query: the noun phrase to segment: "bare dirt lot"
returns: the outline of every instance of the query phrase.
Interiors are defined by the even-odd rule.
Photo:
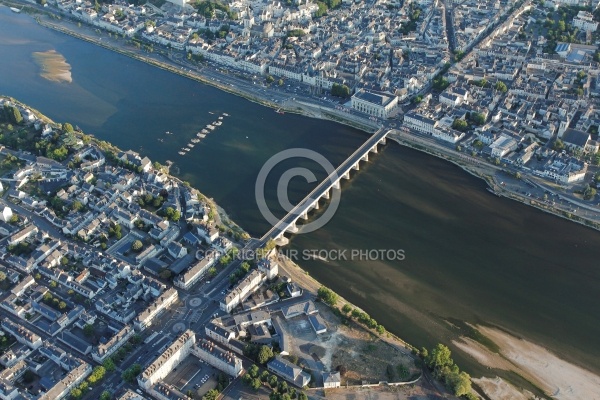
[[[322,316],[329,326],[328,333],[320,336],[322,341],[325,352],[321,359],[326,368],[330,370],[335,370],[343,366],[347,371],[342,378],[342,385],[358,385],[365,382],[374,383],[381,381],[388,381],[392,382],[407,381],[420,375],[420,369],[416,367],[413,357],[408,351],[392,345],[383,341],[373,334],[352,322],[347,325],[343,325],[340,320],[329,308],[322,304],[317,304]],[[407,370],[401,374],[397,371],[400,365]]]

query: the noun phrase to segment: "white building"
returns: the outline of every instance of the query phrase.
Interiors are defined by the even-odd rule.
[[[208,253],[203,259],[196,262],[186,271],[178,276],[174,281],[174,285],[182,289],[187,290],[190,288],[204,276],[205,276],[209,269],[214,265],[217,258],[217,255],[213,253]]]
[[[176,289],[171,287],[160,296],[136,317],[134,323],[135,328],[140,331],[151,325],[153,320],[165,310],[165,309],[178,300],[178,293]]]
[[[492,157],[496,157],[500,158],[512,151],[513,151],[517,148],[518,144],[516,140],[508,135],[503,134],[490,145]]]
[[[576,27],[586,31],[593,32],[597,31],[598,23],[593,20],[593,14],[589,12],[585,11],[579,11],[578,15],[573,18],[572,24]]]
[[[195,342],[195,336],[194,332],[188,329],[183,333],[156,359],[139,375],[137,380],[140,387],[147,391],[151,389],[154,384],[165,377],[190,354]]]
[[[101,363],[108,357],[118,350],[122,346],[133,336],[135,331],[131,325],[127,325],[118,332],[109,340],[103,344],[99,344],[92,353],[92,357],[96,362]]]
[[[258,289],[258,288],[266,279],[266,275],[260,271],[256,270],[253,270],[234,288],[225,297],[220,304],[220,308],[226,312],[230,312],[247,298],[251,294]]]
[[[232,352],[222,349],[212,342],[205,339],[202,339],[198,344],[193,347],[192,352],[195,356],[217,369],[235,378],[239,376],[243,370],[242,361]]]
[[[9,222],[11,217],[13,216],[12,210],[7,206],[6,205],[0,214],[0,219],[5,222]]]
[[[363,89],[361,89],[353,95],[351,99],[351,105],[353,109],[379,118],[389,118],[396,109],[398,102],[398,97],[390,93],[368,91]]]
[[[436,129],[437,121],[412,111],[404,115],[404,123],[407,127],[415,130],[420,132],[427,133],[433,135]]]
[[[331,373],[324,372],[322,373],[324,385],[322,386],[325,388],[339,388],[341,385],[341,379],[340,374],[339,372]]]
[[[258,265],[257,266],[259,271],[263,272],[266,275],[267,279],[271,280],[277,277],[278,273],[278,264],[274,261],[268,258],[263,258],[258,261]]]

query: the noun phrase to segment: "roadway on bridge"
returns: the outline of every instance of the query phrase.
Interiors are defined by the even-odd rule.
[[[336,185],[336,183],[340,181],[344,175],[349,174],[350,170],[382,140],[389,134],[389,130],[380,129],[367,140],[332,173],[314,189],[284,217],[260,239],[260,247],[271,239],[275,239],[283,233],[296,222],[299,217],[310,210],[315,202],[324,196],[326,192]]]

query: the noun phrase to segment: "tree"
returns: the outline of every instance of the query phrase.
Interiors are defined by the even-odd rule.
[[[515,178],[520,180],[522,177],[521,173],[520,172],[516,172],[515,174]]]
[[[132,243],[131,247],[131,251],[132,250],[136,252],[140,252],[143,247],[143,243],[139,240],[136,240]]]
[[[81,397],[83,393],[82,392],[79,388],[75,388],[71,390],[70,395],[73,399],[77,399]]]
[[[139,364],[133,364],[132,366],[125,370],[122,374],[122,379],[129,383],[134,383],[138,374],[142,371],[141,365]]]
[[[338,297],[336,293],[335,293],[331,290],[323,286],[321,286],[318,290],[318,297],[323,301],[331,306],[333,306],[336,304]]]
[[[6,274],[2,271],[0,271],[0,282],[4,281],[6,278]]]
[[[300,392],[298,395],[298,400],[308,400],[308,399],[307,395],[304,392]]]
[[[83,329],[84,335],[89,337],[90,335],[91,337],[94,333],[94,326],[91,324],[86,324]]]
[[[500,81],[496,83],[495,88],[498,92],[499,91],[503,93],[506,93],[508,89],[505,83],[504,83]]]
[[[253,378],[257,378],[258,377],[259,369],[254,363],[248,370],[248,374]]]
[[[250,385],[254,390],[258,390],[261,386],[262,384],[260,380],[261,379],[256,378],[252,380]]]
[[[108,373],[113,372],[116,368],[116,366],[112,358],[110,356],[103,361],[102,365]]]
[[[260,378],[261,382],[266,383],[268,381],[269,377],[269,372],[265,370],[261,373]]]
[[[65,302],[64,301],[60,301],[58,305],[59,309],[60,310],[64,310],[66,307],[67,306]]]
[[[452,128],[460,131],[464,131],[467,129],[468,125],[468,123],[463,119],[457,118],[453,121]]]
[[[273,356],[273,352],[272,350],[269,346],[263,345],[259,348],[256,361],[261,364],[266,364]]]
[[[267,75],[266,80],[267,83],[269,84],[273,83],[275,79],[270,75]]]
[[[167,207],[165,210],[165,215],[169,220],[177,222],[180,218],[180,214],[179,210],[177,210],[171,207]]]
[[[445,89],[450,85],[449,81],[445,78],[441,76],[433,80],[433,88],[441,91]]]
[[[216,400],[219,395],[219,391],[215,389],[210,389],[202,398],[202,400]]]
[[[283,86],[284,84],[284,83],[283,79],[279,79],[278,82],[278,86]]]
[[[345,98],[350,96],[350,89],[348,86],[341,84],[334,83],[331,89],[331,93],[333,96]]]
[[[166,279],[165,280],[170,278],[172,274],[170,270],[168,269],[164,269],[159,273],[159,277],[162,279]]]
[[[428,366],[433,369],[437,371],[441,370],[444,367],[453,365],[453,361],[451,357],[451,353],[450,349],[446,346],[442,344],[437,344],[426,361]]]
[[[275,388],[277,385],[278,379],[276,375],[270,375],[268,381],[268,383],[271,388]]]
[[[455,370],[445,376],[445,381],[447,385],[453,392],[457,396],[465,396],[472,392],[471,384],[470,375],[465,372],[459,372]]]
[[[82,210],[84,206],[80,201],[77,200],[72,203],[72,210],[77,211],[78,211]]]
[[[556,140],[552,146],[554,150],[559,151],[563,150],[565,147],[564,142],[560,139],[556,139]]]
[[[21,114],[19,110],[16,106],[9,105],[5,105],[4,108],[5,116],[7,120],[18,125],[22,123],[23,119]]]
[[[281,393],[286,393],[288,391],[288,387],[287,382],[283,381],[280,381],[278,385],[278,392]]]
[[[479,113],[471,113],[470,120],[475,124],[479,126],[483,125],[485,122],[485,117],[483,114]]]
[[[50,287],[55,288],[57,287],[57,282],[53,280],[50,282]]]
[[[345,304],[342,308],[342,312],[345,314],[347,314],[351,312],[352,311],[352,307],[348,304]]]
[[[19,219],[18,215],[14,214],[10,217],[9,222],[9,223],[14,224],[18,223]]]
[[[596,195],[597,192],[595,188],[594,188],[589,185],[587,185],[583,193],[584,194],[584,198],[585,200],[589,200],[593,199]]]
[[[73,126],[69,123],[64,123],[62,126],[62,128],[63,132],[68,133],[70,133],[74,131],[74,130]]]

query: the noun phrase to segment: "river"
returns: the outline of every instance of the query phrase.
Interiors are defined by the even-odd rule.
[[[353,259],[324,261],[312,258],[298,262],[315,277],[361,307],[390,330],[416,346],[431,345],[440,341],[447,343],[459,332],[445,321],[482,323],[499,326],[548,348],[561,357],[600,373],[600,314],[597,309],[600,284],[600,235],[592,230],[488,193],[483,183],[448,162],[393,144],[389,144],[344,185],[340,206],[332,221],[314,233],[293,237],[289,249],[300,251],[314,249],[402,249],[406,259],[368,260]],[[23,101],[57,121],[80,126],[85,131],[125,149],[131,148],[160,162],[174,161],[180,176],[217,201],[233,219],[252,234],[260,236],[270,227],[257,210],[253,188],[259,170],[271,155],[291,147],[308,148],[322,153],[336,166],[365,140],[365,133],[337,124],[294,115],[280,115],[250,102],[38,26],[28,16],[14,14],[0,6],[0,53],[7,62],[0,63],[0,92]],[[44,80],[31,53],[55,50],[71,65],[72,83]],[[183,157],[176,153],[197,131],[224,112],[231,115],[213,134]],[[290,200],[299,200],[312,186],[296,178],[291,185]],[[469,358],[457,353],[455,358],[471,372],[483,371]],[[276,204],[274,181],[268,180],[266,197],[269,204]],[[323,172],[306,163],[321,180]],[[274,175],[293,165],[281,164]]]

